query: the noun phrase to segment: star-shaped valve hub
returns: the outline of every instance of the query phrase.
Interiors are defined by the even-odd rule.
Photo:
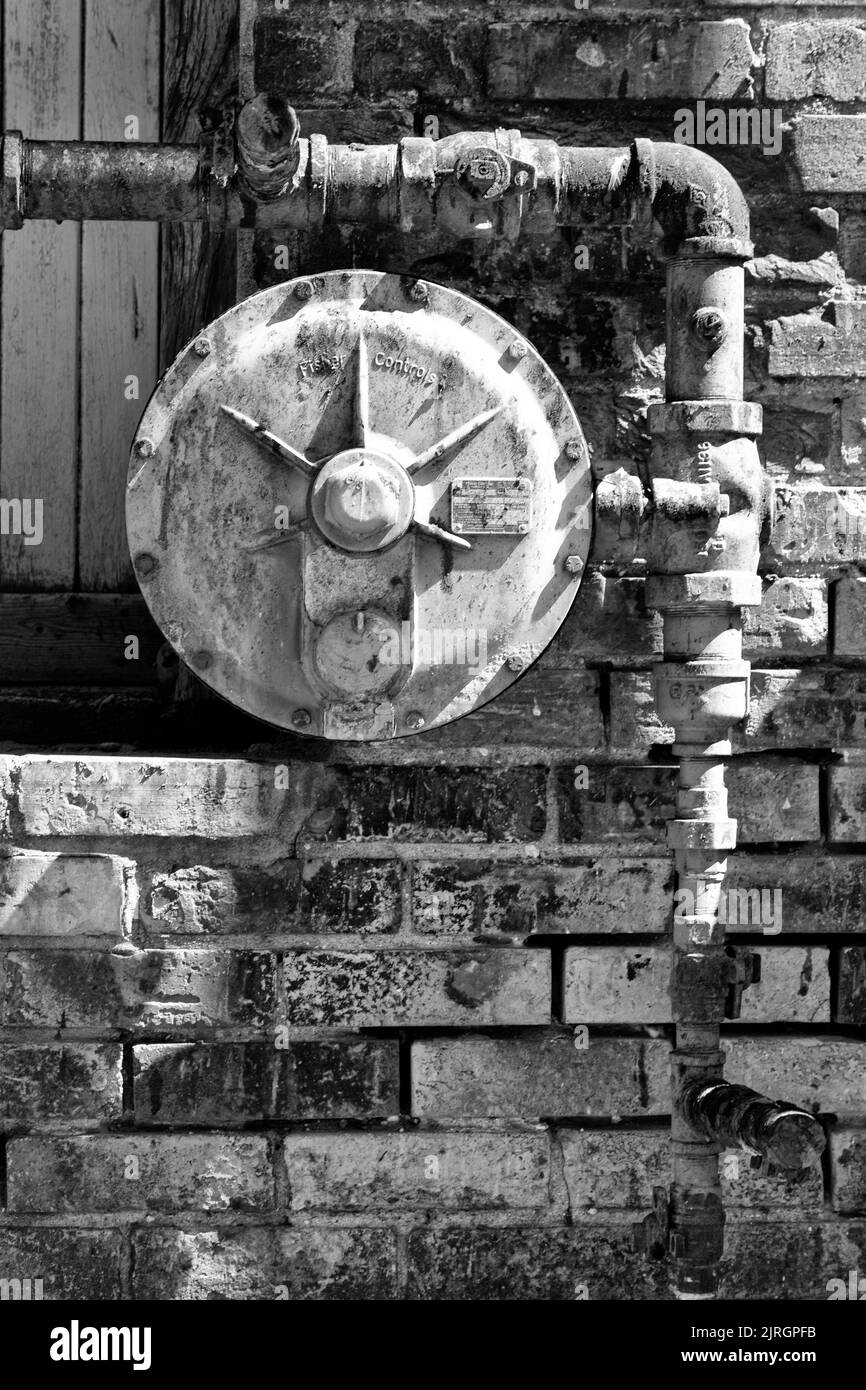
[[[359,335],[353,414],[353,442],[328,459],[314,462],[251,417],[225,404],[220,408],[268,452],[305,475],[310,481],[309,509],[320,532],[334,546],[351,553],[370,553],[388,548],[413,527],[417,532],[458,548],[471,549],[469,541],[416,516],[416,492],[412,475],[438,462],[500,414],[504,406],[482,412],[404,464],[372,444],[369,420],[369,371],[364,334]],[[275,543],[292,538],[299,527],[275,537]]]

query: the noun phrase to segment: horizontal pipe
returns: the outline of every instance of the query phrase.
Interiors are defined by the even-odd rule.
[[[798,1107],[771,1100],[743,1086],[703,1079],[686,1082],[680,1094],[680,1104],[683,1116],[696,1132],[723,1146],[742,1147],[752,1150],[780,1168],[800,1171],[819,1160],[826,1143],[822,1127],[814,1116]]]
[[[744,260],[751,254],[747,205],[734,180],[713,158],[691,147],[638,140],[630,147],[575,148],[507,132],[464,133],[437,141],[410,137],[390,146],[330,145],[321,135],[292,141],[283,179],[277,153],[273,170],[245,160],[244,141],[240,141],[239,162],[214,168],[206,146],[24,140],[14,131],[3,137],[2,226],[15,227],[24,219],[211,221],[228,226],[260,226],[302,231],[328,222],[374,226],[401,225],[405,231],[440,229],[465,238],[515,232],[519,228],[536,232],[585,223],[588,213],[640,201],[649,203],[671,253],[690,241],[699,253]],[[472,151],[493,151],[506,171],[518,169],[520,179],[489,199],[460,179],[460,158]]]

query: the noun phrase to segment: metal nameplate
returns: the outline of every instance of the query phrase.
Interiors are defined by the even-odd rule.
[[[458,478],[451,484],[451,529],[457,534],[525,534],[530,530],[532,518],[532,481],[524,477],[499,478]]]

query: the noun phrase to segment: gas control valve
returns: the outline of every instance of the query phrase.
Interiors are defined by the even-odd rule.
[[[133,446],[127,495],[127,527],[136,576],[156,622],[192,670],[222,696],[264,721],[299,732],[339,739],[385,739],[445,724],[498,696],[550,642],[574,599],[591,544],[592,490],[588,453],[577,417],[561,385],[530,344],[494,313],[452,289],[378,272],[344,271],[283,284],[254,296],[219,318],[183,351],[159,384],[145,411]]]

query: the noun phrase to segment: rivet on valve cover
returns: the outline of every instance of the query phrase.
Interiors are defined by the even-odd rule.
[[[574,600],[591,541],[592,492],[588,453],[574,409],[550,369],[513,327],[462,294],[428,282],[421,300],[404,277],[347,270],[304,279],[312,293],[299,296],[297,282],[276,286],[240,304],[197,335],[212,346],[204,356],[190,343],[166,374],[146,407],[132,451],[127,498],[127,530],[137,577],[155,619],[184,660],[205,649],[212,658],[199,676],[226,698],[258,717],[294,732],[345,739],[390,738],[447,723],[479,707],[506,689],[549,643]]]

